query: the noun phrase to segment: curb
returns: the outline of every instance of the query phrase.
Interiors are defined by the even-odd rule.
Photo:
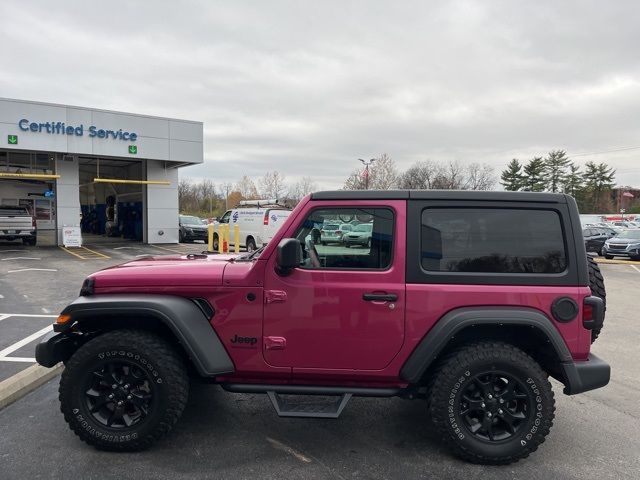
[[[34,390],[59,374],[64,368],[62,363],[50,368],[43,367],[37,364],[33,365],[9,378],[0,383],[0,410],[18,400],[28,393]]]
[[[640,262],[631,260],[617,260],[613,259],[609,260],[603,258],[597,257],[596,256],[595,260],[597,263],[602,264],[625,265],[640,265]]]

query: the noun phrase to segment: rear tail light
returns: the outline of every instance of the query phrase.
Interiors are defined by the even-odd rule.
[[[340,235],[343,233],[339,230],[336,230],[335,233],[336,235]]]
[[[35,230],[36,226],[36,221],[35,217],[32,217],[32,226]]]
[[[583,306],[583,325],[585,323],[584,322],[588,322],[593,320],[594,316],[593,306],[590,304],[585,303]]]
[[[267,212],[265,212],[263,221],[263,225],[268,225],[269,223],[269,213]]]

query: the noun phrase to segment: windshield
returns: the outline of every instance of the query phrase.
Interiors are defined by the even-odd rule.
[[[180,218],[180,222],[184,224],[191,225],[200,225],[202,224],[201,220],[197,217],[191,216],[181,216]]]
[[[372,224],[361,224],[354,227],[353,231],[358,232],[371,232],[372,230]]]
[[[338,230],[339,228],[339,226],[335,224],[328,224],[323,226],[323,230]]]
[[[617,235],[616,238],[629,239],[640,239],[640,230],[626,230]]]

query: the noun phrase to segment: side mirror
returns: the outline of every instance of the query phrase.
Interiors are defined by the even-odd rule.
[[[277,248],[277,257],[276,261],[279,274],[284,275],[288,274],[293,269],[299,266],[302,262],[302,246],[298,240],[294,238],[285,238],[280,241]]]

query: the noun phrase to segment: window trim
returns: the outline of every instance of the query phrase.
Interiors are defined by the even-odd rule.
[[[368,206],[364,205],[352,206],[343,206],[345,205],[336,206],[324,205],[315,207],[307,211],[305,215],[293,230],[292,238],[297,238],[297,235],[304,223],[314,212],[324,210],[378,209],[379,210],[387,210],[391,212],[392,216],[391,228],[392,242],[390,254],[390,261],[388,266],[384,268],[370,268],[348,267],[332,267],[310,268],[299,266],[296,268],[308,272],[346,271],[369,272],[385,272],[390,270],[394,265],[394,259],[397,240],[396,230],[397,214],[396,210],[392,207],[387,205],[376,205]]]
[[[565,204],[550,204],[522,202],[503,202],[433,201],[409,201],[407,216],[407,252],[406,279],[407,283],[461,284],[496,285],[578,285],[578,272],[575,265],[577,261],[575,249],[569,242],[575,242],[569,210]],[[422,265],[421,252],[421,239],[422,212],[430,208],[464,209],[521,210],[546,210],[554,211],[558,215],[562,231],[566,262],[566,267],[564,271],[559,273],[518,273],[486,272],[457,272],[425,270]]]

